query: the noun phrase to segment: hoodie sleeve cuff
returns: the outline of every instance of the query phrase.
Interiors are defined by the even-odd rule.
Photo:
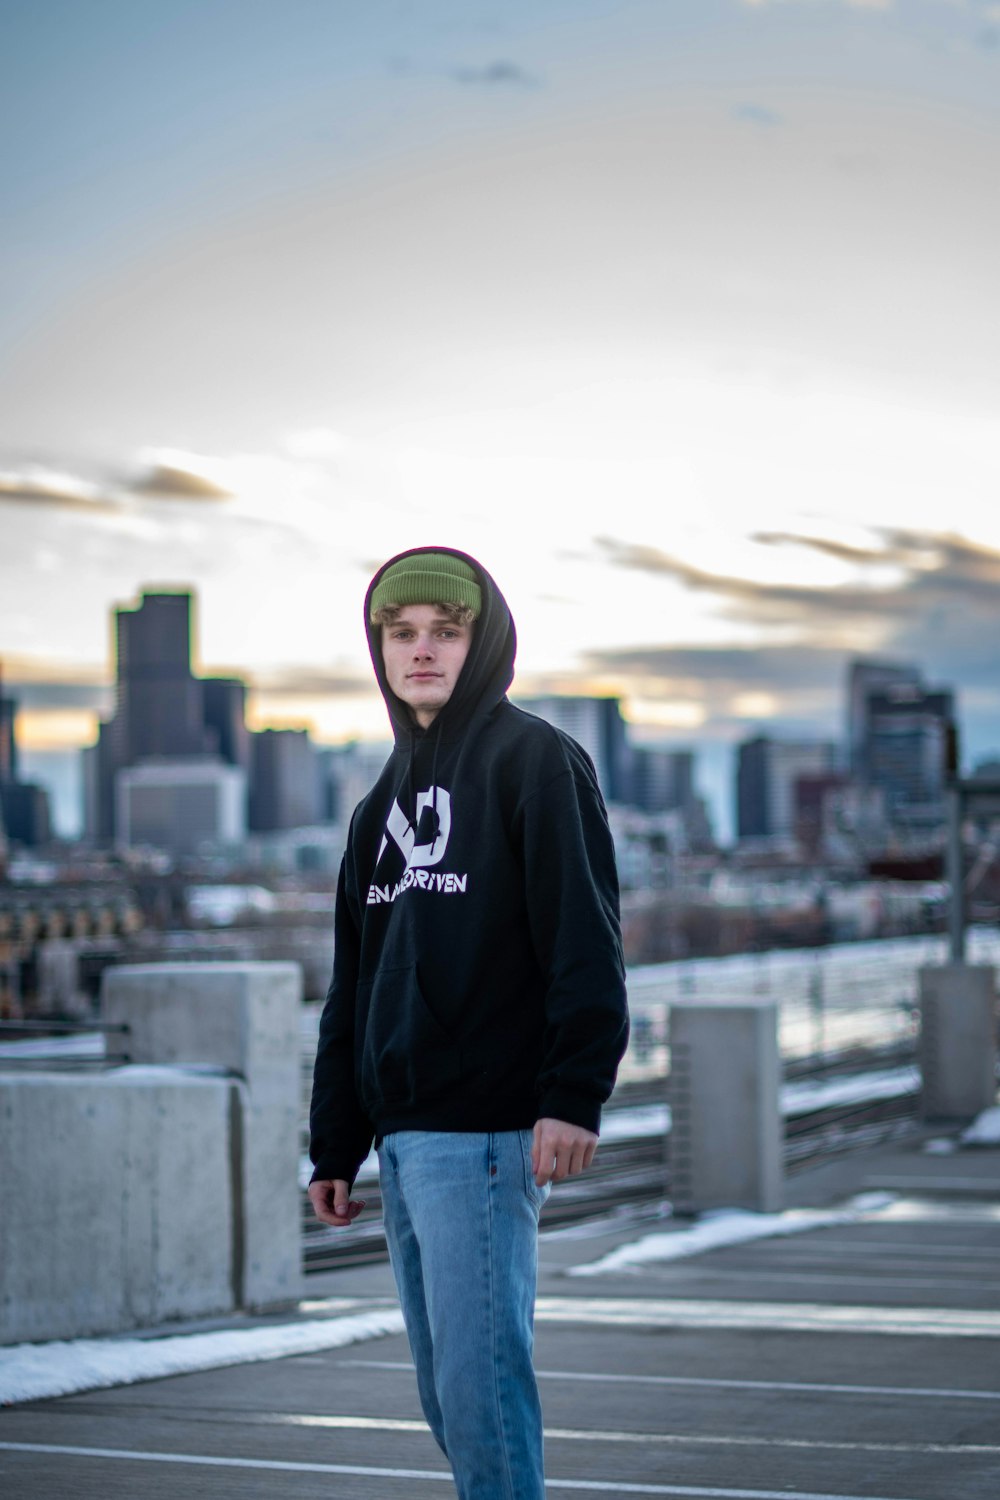
[[[359,1168],[359,1164],[346,1163],[333,1157],[321,1157],[315,1166],[309,1182],[342,1180],[347,1181],[349,1190],[352,1191]]]
[[[601,1104],[591,1097],[568,1088],[552,1087],[542,1094],[539,1105],[539,1117],[561,1120],[599,1135],[601,1115]]]

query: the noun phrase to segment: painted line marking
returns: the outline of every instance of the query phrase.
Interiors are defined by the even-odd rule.
[[[935,1388],[808,1382],[748,1380],[733,1378],[690,1377],[640,1374],[606,1373],[552,1370],[536,1370],[537,1378],[600,1384],[617,1383],[716,1389],[732,1389],[765,1392],[777,1391],[856,1396],[887,1396],[909,1398],[1000,1401],[1000,1391],[984,1391],[960,1388]],[[346,1359],[337,1363],[415,1374],[414,1367],[411,1362]]]
[[[544,1439],[554,1441],[649,1445],[772,1448],[803,1450],[823,1450],[893,1454],[964,1456],[1000,1454],[1000,1444],[877,1442],[642,1431],[545,1428]],[[271,1413],[246,1413],[235,1417],[235,1422],[322,1429],[422,1433],[432,1435],[423,1420],[319,1414]]]
[[[442,1471],[434,1471],[211,1456],[26,1443],[0,1442],[0,1451],[84,1458],[290,1473],[308,1473],[343,1476],[420,1480],[451,1484],[451,1475]],[[907,1497],[864,1496],[796,1491],[627,1483],[616,1480],[549,1480],[545,1482],[548,1490],[624,1495],[628,1494],[685,1497],[689,1500],[907,1500]]]
[[[990,1197],[995,1195],[1000,1187],[1000,1181],[986,1177],[913,1177],[902,1175],[895,1177],[865,1178],[865,1186],[870,1188],[887,1189],[895,1191],[941,1193],[947,1196],[961,1192]]]
[[[956,1288],[956,1278],[964,1271],[969,1278],[981,1271],[981,1267],[948,1266],[949,1274],[932,1277],[909,1274],[896,1275],[901,1268],[894,1265],[880,1274],[842,1273],[838,1269],[788,1272],[780,1271],[693,1267],[680,1268],[675,1261],[670,1267],[670,1279],[676,1284],[678,1277],[684,1277],[691,1281],[738,1281],[742,1285],[750,1282],[812,1285],[873,1287],[880,1290],[893,1283],[906,1290]],[[984,1293],[1000,1290],[1000,1280],[975,1279],[976,1290]]]
[[[996,1265],[997,1251],[996,1246],[962,1246],[960,1252],[950,1245],[910,1245],[901,1241],[887,1240],[873,1241],[865,1237],[852,1240],[839,1240],[825,1236],[821,1239],[807,1243],[787,1240],[778,1248],[786,1248],[790,1251],[807,1251],[809,1259],[841,1257],[846,1254],[858,1257],[875,1257],[885,1252],[899,1258],[901,1251],[906,1252],[902,1259],[894,1260],[894,1265],[905,1264],[910,1261],[919,1265],[924,1258],[947,1258],[951,1265],[959,1255],[962,1262],[982,1259]],[[776,1248],[770,1241],[766,1247],[768,1258],[772,1257]]]
[[[963,1337],[1000,1337],[1000,1312],[959,1309],[795,1303],[775,1303],[690,1299],[600,1299],[541,1297],[536,1303],[536,1321],[551,1323],[572,1323],[653,1328],[681,1328],[826,1332]]]

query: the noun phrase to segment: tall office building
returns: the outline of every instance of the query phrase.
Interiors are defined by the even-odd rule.
[[[869,715],[869,699],[871,694],[898,685],[919,685],[921,681],[919,669],[912,664],[871,659],[855,659],[849,665],[847,705],[847,727],[848,771],[855,781],[867,786],[870,781],[868,761]]]
[[[320,769],[315,750],[305,730],[267,729],[251,735],[251,771],[249,816],[250,828],[255,832],[268,832],[314,825],[321,820],[323,810],[320,780]]]
[[[18,772],[18,751],[16,733],[17,701],[3,694],[2,677],[0,672],[0,832],[11,842],[31,846],[43,845],[51,836],[50,802],[48,792],[38,784],[21,782]]]
[[[517,699],[517,705],[567,733],[585,749],[594,763],[602,792],[607,802],[630,804],[632,800],[632,755],[618,697],[607,697],[547,695]]]
[[[836,752],[832,743],[816,741],[786,741],[758,736],[738,746],[736,789],[738,838],[794,838],[797,832],[799,780],[823,775],[835,770]]]
[[[632,747],[632,805],[643,811],[651,813],[689,809],[697,802],[694,785],[694,756],[692,751],[671,749],[661,746],[636,745]]]
[[[145,757],[204,755],[211,746],[205,727],[202,684],[191,672],[191,595],[187,593],[144,594],[138,608],[116,610],[117,670],[115,723],[121,765],[131,765]]]
[[[15,781],[17,776],[17,751],[15,733],[15,722],[17,707],[16,701],[3,695],[2,678],[0,676],[0,783]]]
[[[201,682],[204,722],[209,735],[211,747],[227,764],[241,767],[249,776],[251,756],[251,737],[245,721],[246,686],[240,679],[226,678],[203,678]]]
[[[132,816],[128,831],[120,824],[126,806],[151,807],[156,797],[145,782],[124,801],[117,789],[124,772],[150,763],[163,764],[215,759],[216,764],[240,769],[243,781],[223,778],[226,830],[234,826],[228,810],[232,796],[241,794],[245,805],[250,766],[250,744],[244,718],[245,685],[237,679],[198,679],[191,670],[192,594],[181,592],[143,593],[138,605],[115,610],[116,668],[115,714],[100,724],[97,743],[84,754],[85,822],[89,836],[102,843],[119,842],[139,825]],[[193,805],[193,793],[184,792],[185,806]]]
[[[864,754],[867,784],[882,789],[890,819],[920,808],[941,813],[947,777],[947,747],[949,728],[955,717],[954,697],[951,690],[898,682],[868,694],[868,719]]]

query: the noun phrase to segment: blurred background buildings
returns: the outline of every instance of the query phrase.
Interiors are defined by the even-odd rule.
[[[195,600],[189,591],[143,593],[136,604],[115,609],[115,712],[101,723],[96,743],[84,751],[85,835],[75,842],[52,838],[45,790],[18,779],[17,704],[0,695],[0,797],[4,877],[0,884],[0,1010],[85,1015],[106,964],[138,957],[297,957],[306,967],[308,994],[323,993],[331,955],[333,891],[350,815],[381,769],[390,744],[365,741],[318,747],[304,728],[249,730],[245,720],[246,685],[237,678],[199,677],[193,669]],[[515,701],[576,738],[592,756],[607,803],[619,858],[628,957],[638,962],[942,929],[948,789],[957,757],[956,694],[949,686],[926,683],[916,663],[854,659],[845,675],[843,740],[753,734],[734,747],[731,781],[736,838],[720,841],[698,782],[699,748],[636,741],[616,696],[534,695]],[[993,859],[992,816],[966,821],[967,862],[974,872],[973,915],[991,921],[1000,913],[1000,884]],[[987,762],[977,772],[988,780],[999,768]]]

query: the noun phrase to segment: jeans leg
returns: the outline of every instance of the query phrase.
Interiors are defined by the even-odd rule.
[[[385,1137],[379,1149],[379,1169],[384,1225],[391,1266],[396,1284],[415,1368],[421,1407],[433,1435],[447,1458],[443,1420],[435,1388],[433,1344],[426,1303],[420,1246],[401,1191],[394,1143],[399,1137]]]
[[[544,1500],[541,1411],[532,1363],[538,1213],[546,1194],[535,1187],[530,1172],[530,1131],[493,1133],[400,1132],[388,1143],[398,1165],[397,1185],[414,1241],[397,1249],[412,1270],[419,1263],[422,1296],[406,1295],[417,1316],[410,1347],[422,1349],[429,1334],[436,1405],[443,1424],[443,1445],[452,1466],[460,1500]]]

